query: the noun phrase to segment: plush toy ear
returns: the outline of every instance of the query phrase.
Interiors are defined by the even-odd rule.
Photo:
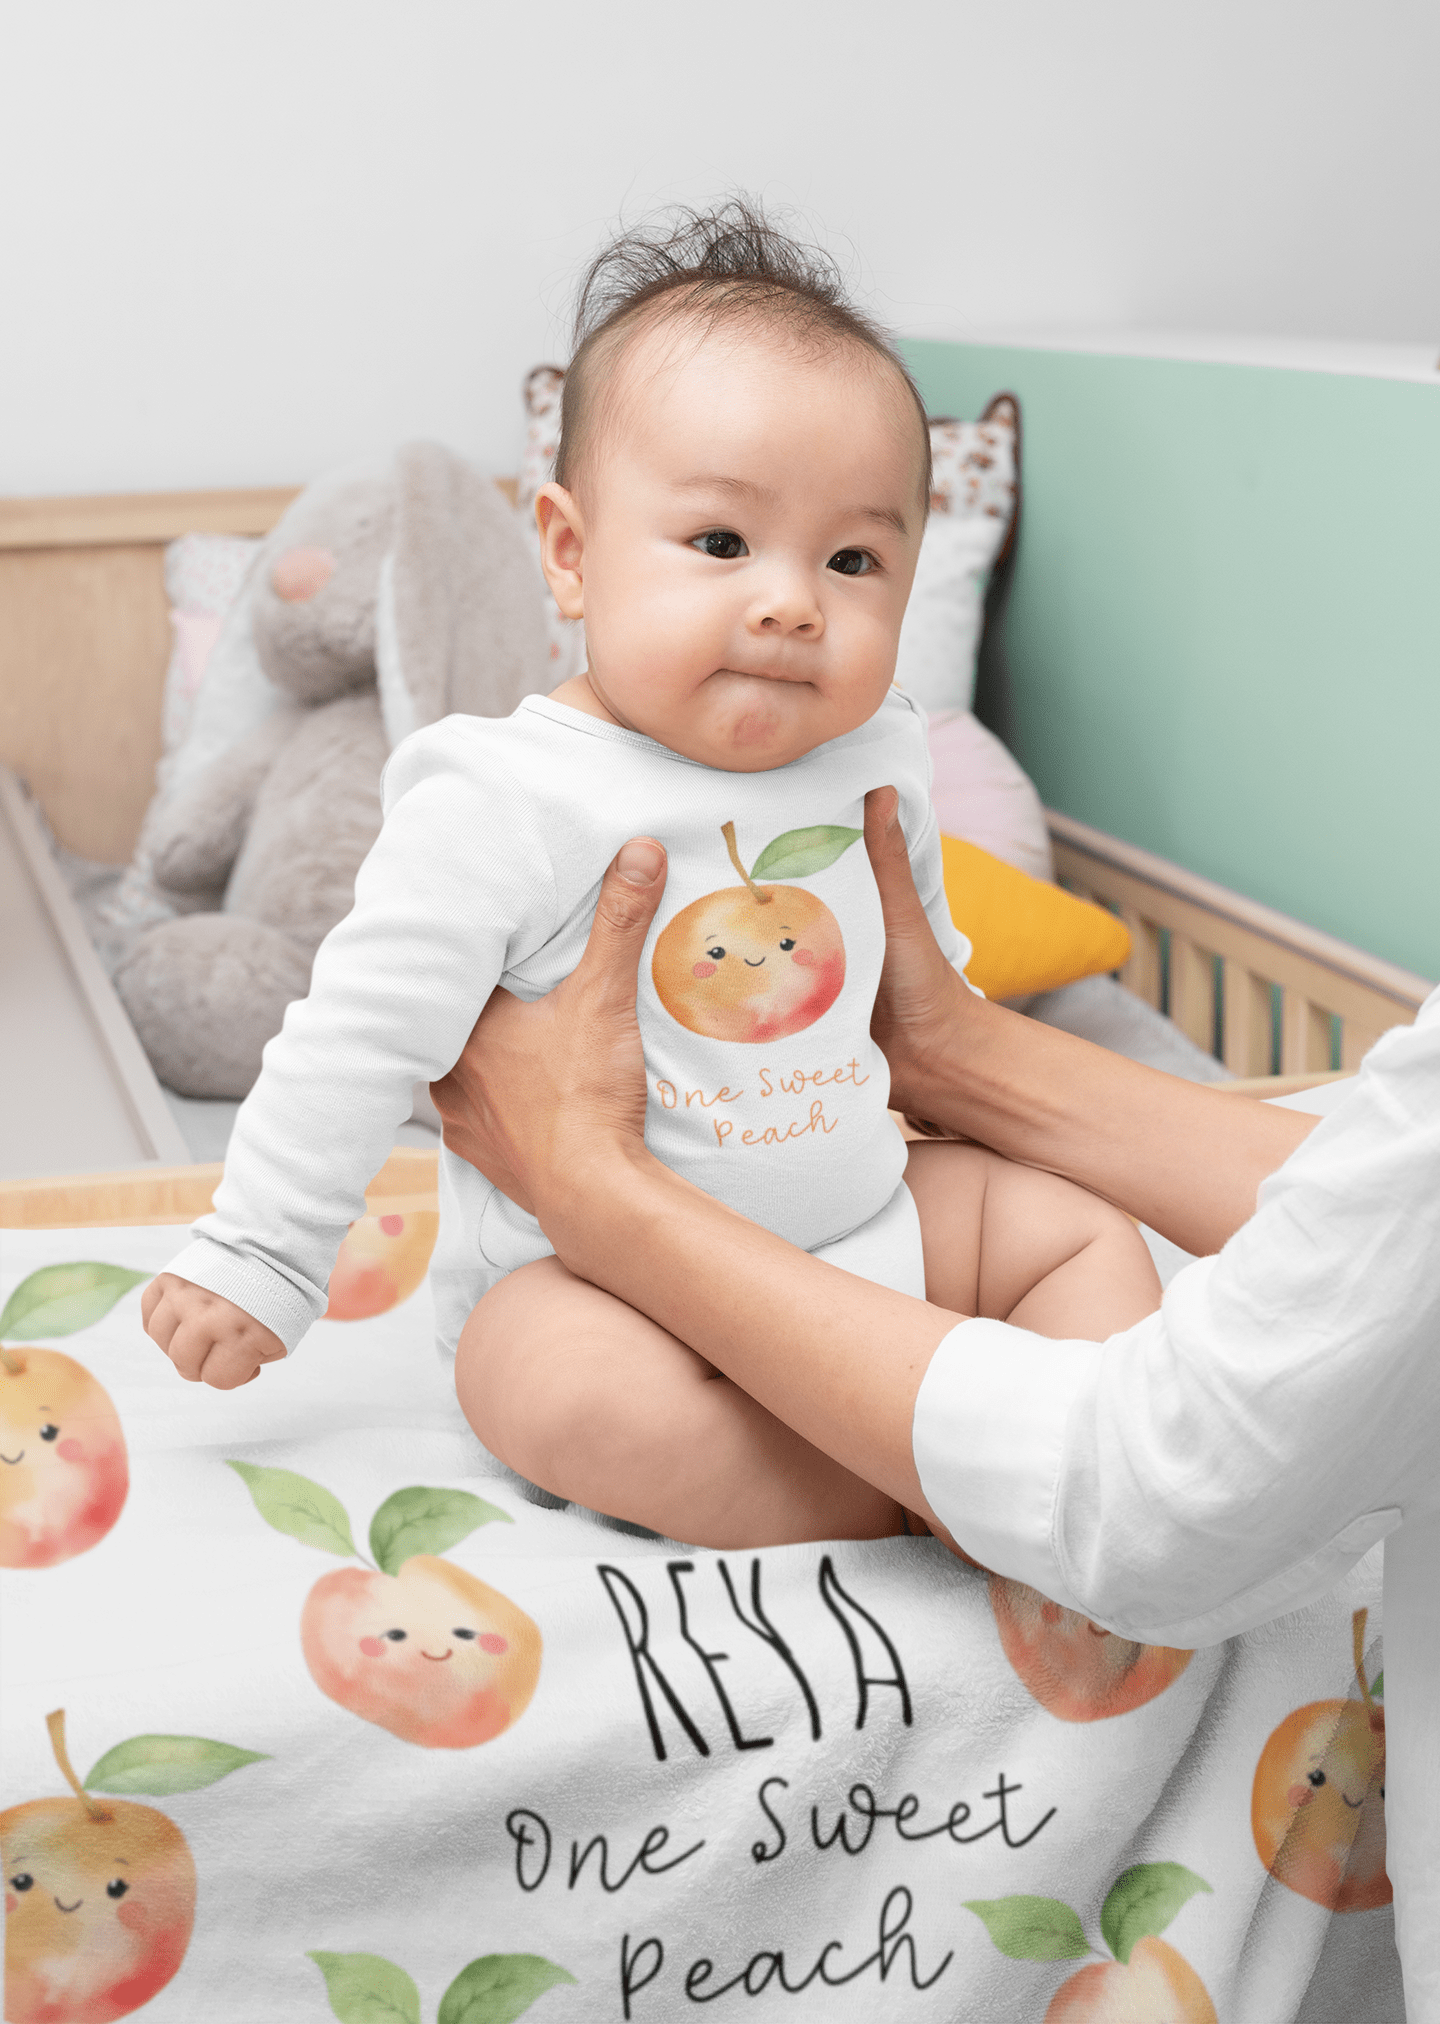
[[[413,730],[455,711],[486,716],[508,715],[524,695],[544,691],[552,682],[544,612],[546,589],[527,550],[515,513],[492,480],[439,445],[420,443],[404,446],[396,455],[396,529],[394,545],[382,564],[377,613],[377,672],[384,723],[392,745]]]

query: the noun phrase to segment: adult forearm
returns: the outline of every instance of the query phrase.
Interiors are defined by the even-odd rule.
[[[956,1324],[956,1315],[853,1276],[804,1253],[686,1183],[643,1152],[583,1169],[554,1202],[536,1204],[540,1220],[564,1264],[671,1330],[779,1419],[847,1468],[931,1520],[915,1468],[911,1437],[915,1397],[936,1346]]]
[[[908,1111],[993,1147],[1010,1158],[1058,1173],[1115,1203],[1189,1251],[1215,1252],[1253,1214],[1259,1183],[1278,1168],[1314,1126],[1314,1119],[1180,1080],[985,1001],[957,996],[939,1041],[929,1046],[925,1060],[896,1069],[896,1094]]]

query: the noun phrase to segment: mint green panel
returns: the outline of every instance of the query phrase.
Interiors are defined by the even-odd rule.
[[[975,415],[996,390],[1012,389],[1022,401],[1024,517],[1006,632],[1013,744],[1049,804],[1424,975],[1440,974],[1440,385],[1291,371],[915,341],[904,347],[932,412]]]

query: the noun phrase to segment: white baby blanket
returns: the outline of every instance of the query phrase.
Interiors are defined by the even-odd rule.
[[[732,1552],[693,1551],[528,1503],[475,1447],[435,1354],[428,1291],[371,1322],[318,1324],[301,1354],[234,1394],[184,1385],[140,1331],[138,1284],[98,1320],[73,1328],[115,1291],[102,1284],[90,1302],[13,1312],[0,1391],[0,1516],[8,1558],[50,1558],[4,1572],[4,1814],[11,2019],[83,2020],[139,2013],[151,2024],[323,2024],[327,2017],[448,2024],[724,2017],[832,2020],[1226,2019],[1226,2024],[1398,2024],[1404,2013],[1383,1876],[1379,1549],[1320,1605],[1193,1657],[1128,1647],[915,1539]],[[183,1229],[0,1234],[0,1302],[42,1267],[88,1259],[151,1273],[186,1242]],[[83,1800],[68,1791],[46,1722],[58,1709]],[[85,1373],[109,1394],[128,1450],[128,1491],[104,1405]],[[1352,1667],[1352,1624],[1363,1609],[1364,1693]]]

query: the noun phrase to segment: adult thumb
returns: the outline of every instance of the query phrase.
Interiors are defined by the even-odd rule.
[[[624,844],[604,876],[584,957],[579,967],[589,984],[612,987],[626,997],[633,1009],[636,977],[641,951],[665,887],[667,863],[664,848],[652,838],[637,837]]]
[[[915,933],[922,922],[928,934],[929,930],[915,885],[908,847],[899,817],[899,797],[892,785],[869,790],[864,801],[864,838],[881,901],[888,939],[907,932]]]

